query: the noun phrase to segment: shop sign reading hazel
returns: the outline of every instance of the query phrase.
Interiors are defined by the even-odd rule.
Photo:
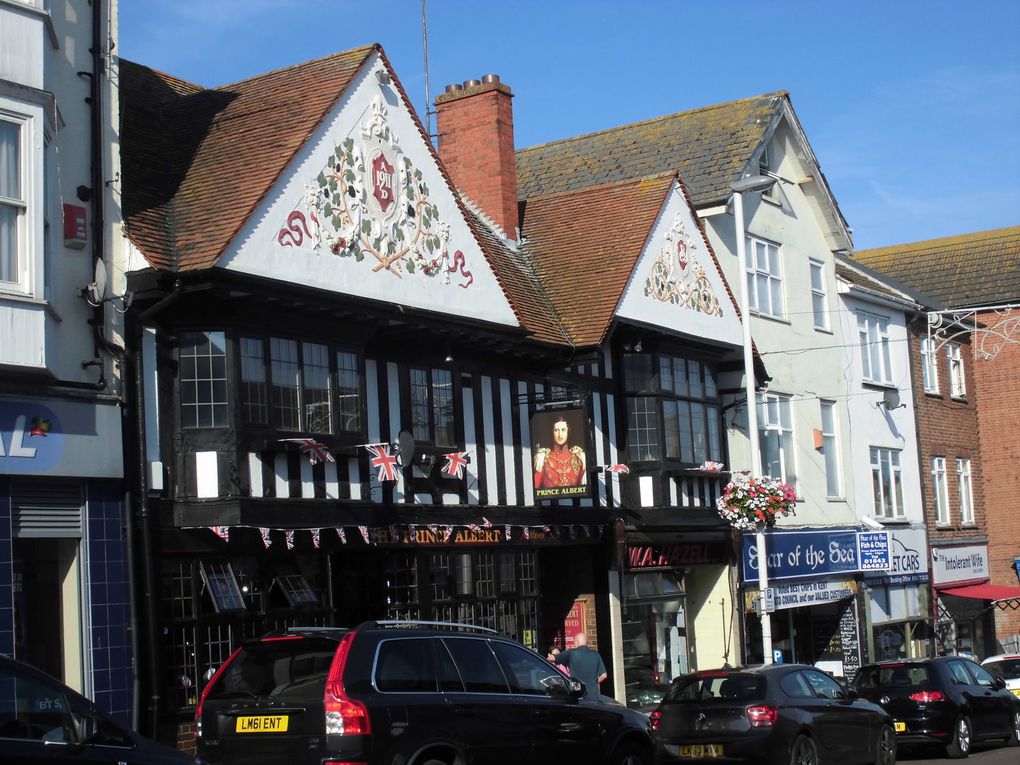
[[[689,542],[657,545],[628,545],[627,554],[628,565],[630,569],[649,568],[669,568],[677,566],[718,563],[724,562],[724,547],[722,543],[697,543]]]

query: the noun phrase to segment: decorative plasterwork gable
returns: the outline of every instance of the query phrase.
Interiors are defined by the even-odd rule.
[[[628,282],[616,312],[618,319],[629,319],[708,342],[737,346],[741,344],[742,334],[739,319],[713,255],[691,208],[678,183],[674,183]]]
[[[345,294],[517,327],[519,322],[470,228],[463,211],[384,63],[377,57],[349,87],[323,125],[310,139],[218,265],[224,268]]]

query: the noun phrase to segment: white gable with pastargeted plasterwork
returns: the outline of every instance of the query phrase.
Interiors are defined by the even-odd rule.
[[[629,319],[711,342],[739,346],[742,340],[742,331],[738,316],[694,215],[679,185],[675,182],[658,217],[621,299],[616,314],[619,319]]]
[[[328,115],[322,127],[308,141],[217,265],[226,269],[333,292],[506,325],[520,326],[514,313],[418,127],[378,55],[373,55]]]

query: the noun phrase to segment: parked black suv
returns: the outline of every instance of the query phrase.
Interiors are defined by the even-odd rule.
[[[569,764],[647,765],[653,756],[648,719],[618,704],[584,699],[584,685],[565,676],[538,654],[490,629],[448,623],[379,621],[365,623],[353,629],[297,628],[244,643],[222,666],[206,687],[196,711],[198,752],[212,763],[362,764],[367,765],[468,765]]]
[[[890,661],[864,666],[855,677],[855,688],[860,695],[883,706],[893,718],[898,740],[902,744],[938,744],[944,746],[948,757],[955,758],[967,757],[974,743],[997,740],[1016,746],[1020,737],[1020,700],[1005,688],[1005,682],[971,660],[956,656]]]

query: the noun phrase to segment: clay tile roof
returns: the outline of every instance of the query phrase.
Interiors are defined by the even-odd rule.
[[[122,159],[124,182],[123,212],[128,235],[155,268],[183,270],[200,269],[212,266],[298,151],[304,145],[372,52],[381,49],[373,45],[350,50],[214,89],[204,89],[128,61],[121,60]]]
[[[529,253],[523,249],[514,250],[508,247],[504,239],[488,227],[481,217],[474,210],[468,210],[469,221],[473,227],[476,238],[521,323],[538,341],[559,345],[569,344],[569,340],[556,313],[550,298],[539,280]]]
[[[522,232],[526,242],[524,248],[531,257],[535,269],[573,343],[579,346],[596,345],[602,341],[612,321],[618,303],[676,176],[671,173],[662,175],[530,198],[522,208]]]
[[[1020,297],[1020,225],[962,235],[855,252],[854,259],[907,285],[923,291],[949,307],[972,307],[1016,302]]]
[[[724,202],[730,195],[729,184],[738,177],[788,96],[786,91],[772,93],[692,110],[598,132],[522,149],[516,153],[519,195],[523,199],[624,180],[679,172],[697,208]]]

